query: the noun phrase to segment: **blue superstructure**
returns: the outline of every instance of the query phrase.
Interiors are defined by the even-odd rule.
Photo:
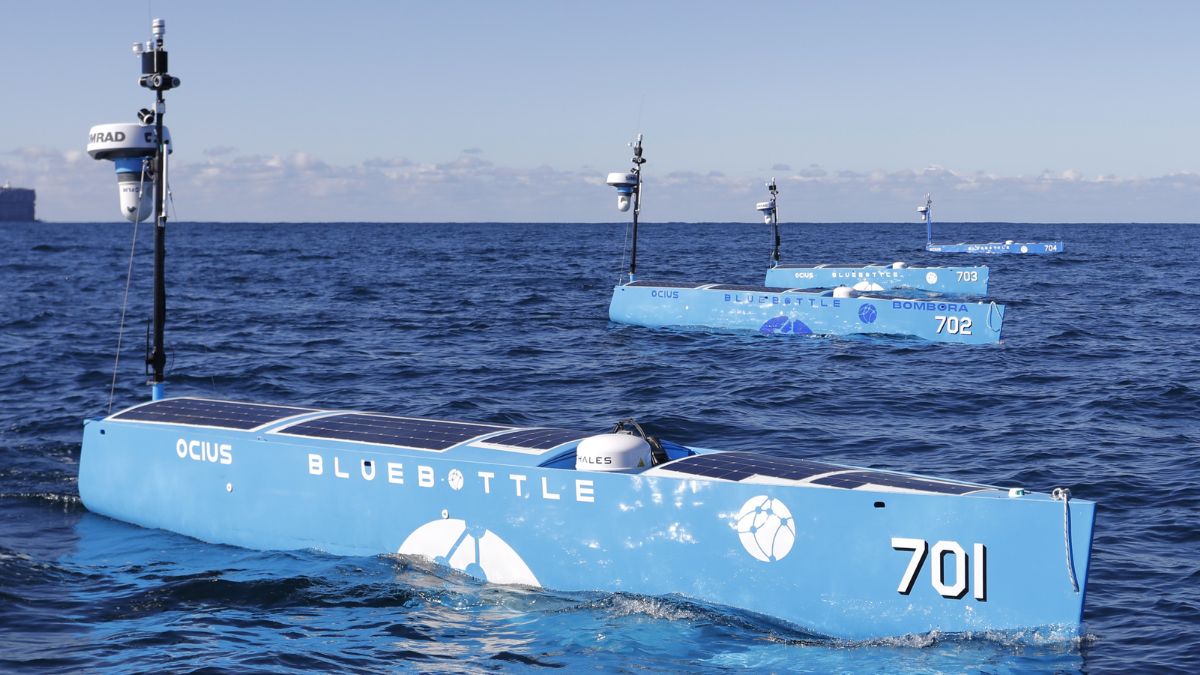
[[[788,282],[765,286],[644,281],[636,278],[637,227],[640,204],[642,141],[640,134],[635,144],[634,169],[627,173],[610,173],[607,182],[618,189],[618,206],[623,212],[633,205],[633,235],[628,280],[615,286],[608,315],[615,322],[651,327],[686,327],[757,331],[770,334],[801,335],[888,335],[917,337],[932,341],[974,344],[994,344],[1000,340],[1005,310],[1004,305],[943,299],[891,297],[874,291],[882,290],[882,284],[866,285],[862,292],[852,287],[860,282],[849,279],[822,290],[803,290]],[[771,181],[772,200],[758,205],[771,221],[775,220],[777,190]],[[886,268],[858,267],[857,273],[878,273],[883,280]],[[922,278],[940,280],[937,272],[925,271]],[[779,241],[776,222],[776,243],[772,258],[778,261]],[[960,268],[975,273],[971,283],[979,284],[977,268]],[[988,268],[982,268],[985,289]],[[946,283],[951,283],[954,275],[946,274]]]
[[[1065,250],[1064,241],[1036,242],[1017,242],[1010,240],[1003,242],[975,243],[933,243],[932,234],[931,197],[927,193],[925,204],[917,209],[921,215],[927,227],[927,241],[926,250],[931,252],[948,253],[993,254],[1030,254],[1039,255],[1060,253]]]
[[[947,295],[986,296],[989,270],[984,266],[960,267],[911,267],[900,261],[889,265],[873,264],[792,264],[780,262],[781,241],[778,218],[778,190],[776,182],[773,178],[767,185],[771,198],[767,201],[757,203],[756,209],[763,214],[765,223],[773,225],[774,241],[771,267],[766,271],[765,286],[808,289],[827,289],[845,285],[857,290],[874,291],[909,289],[927,291]]]
[[[912,336],[932,341],[971,344],[994,344],[1000,340],[1005,308],[997,303],[967,302],[941,298],[896,298],[841,289],[816,292],[778,287],[680,283],[639,280],[616,285],[610,307],[610,319],[617,322],[650,327],[703,327],[720,329],[757,331],[770,334],[795,335],[879,335]]]
[[[898,262],[890,264],[802,264],[784,263],[768,268],[764,285],[805,289],[816,288],[826,289],[844,285],[873,290],[911,289],[956,296],[987,296],[989,268],[985,266],[969,267],[944,267],[912,266]]]
[[[1003,242],[943,244],[928,244],[926,248],[930,252],[953,253],[991,254],[1049,254],[1060,253],[1065,251],[1063,241],[1043,242],[1015,242],[1010,240]]]
[[[177,398],[143,404],[86,424],[79,473],[79,493],[89,510],[114,518],[219,543],[262,549],[313,549],[347,555],[398,554],[422,556],[494,583],[688,597],[778,617],[817,634],[855,639],[928,632],[982,631],[1047,626],[1078,626],[1089,564],[1094,504],[1021,491],[778,456],[779,448],[754,453],[722,452],[664,443],[655,464],[619,473],[577,469],[577,453],[588,432],[432,420],[365,413]],[[810,454],[807,448],[788,448],[789,454]]]

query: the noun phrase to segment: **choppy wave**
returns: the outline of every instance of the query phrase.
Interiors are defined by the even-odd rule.
[[[1194,278],[1189,255],[1200,247],[1198,226],[984,225],[962,228],[964,238],[1063,237],[1068,253],[1048,258],[990,257],[992,297],[1008,305],[1003,343],[976,349],[879,338],[802,338],[708,331],[654,331],[609,323],[606,308],[626,228],[619,225],[271,225],[183,223],[170,229],[169,363],[172,393],[599,430],[628,415],[677,442],[881,467],[1042,490],[1061,485],[1099,504],[1083,636],[1065,630],[917,636],[862,642],[827,640],[772,619],[680,598],[495,587],[404,556],[338,559],[315,552],[258,552],[218,546],[94,517],[79,504],[75,484],[82,419],[106,412],[131,229],[115,225],[0,225],[7,254],[0,266],[0,392],[0,670],[222,670],[326,671],[600,670],[606,672],[709,670],[930,672],[1013,671],[1200,670],[1200,527],[1195,516],[1200,505],[1200,297],[1174,282]],[[649,225],[639,246],[639,270],[647,276],[760,284],[769,253],[769,235],[757,225]],[[906,225],[784,226],[785,257],[791,261],[962,262],[920,251],[920,226]],[[149,237],[140,243],[114,404],[121,407],[144,397],[141,351],[150,304]]]

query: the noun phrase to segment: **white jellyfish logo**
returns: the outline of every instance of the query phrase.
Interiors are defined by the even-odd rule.
[[[461,471],[457,469],[452,469],[449,473],[447,479],[449,485],[453,490],[457,491],[461,490],[464,484],[464,477]]]
[[[540,586],[539,581],[516,551],[500,537],[489,530],[479,527],[469,527],[463,519],[451,519],[434,520],[419,527],[407,537],[398,550],[400,554],[421,556],[493,583]]]
[[[928,284],[936,284],[938,280],[938,275],[933,271],[928,271],[925,276],[925,279]]]
[[[763,495],[752,498],[745,502],[737,516],[736,529],[743,547],[755,558],[764,562],[778,561],[785,557],[793,547],[796,531],[793,517],[788,508],[779,500]]]

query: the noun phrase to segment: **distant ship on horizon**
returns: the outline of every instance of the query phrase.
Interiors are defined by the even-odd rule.
[[[36,192],[32,189],[12,187],[7,181],[0,188],[0,222],[36,222],[35,211]]]

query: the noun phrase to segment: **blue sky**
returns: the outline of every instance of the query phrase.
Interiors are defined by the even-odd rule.
[[[973,3],[951,2],[457,2],[48,2],[4,4],[0,51],[5,70],[0,131],[0,180],[39,189],[39,216],[51,220],[112,220],[118,218],[112,168],[82,153],[90,125],[129,120],[150,98],[135,82],[139,67],[128,45],[148,38],[151,16],[166,18],[172,69],[184,86],[169,94],[167,120],[176,143],[172,181],[178,217],[185,220],[620,221],[603,174],[628,167],[628,142],[639,131],[646,135],[646,221],[756,221],[763,180],[779,179],[783,220],[909,221],[926,190],[933,193],[938,221],[1200,222],[1200,96],[1196,73],[1200,5],[1194,3],[1040,2]]]

